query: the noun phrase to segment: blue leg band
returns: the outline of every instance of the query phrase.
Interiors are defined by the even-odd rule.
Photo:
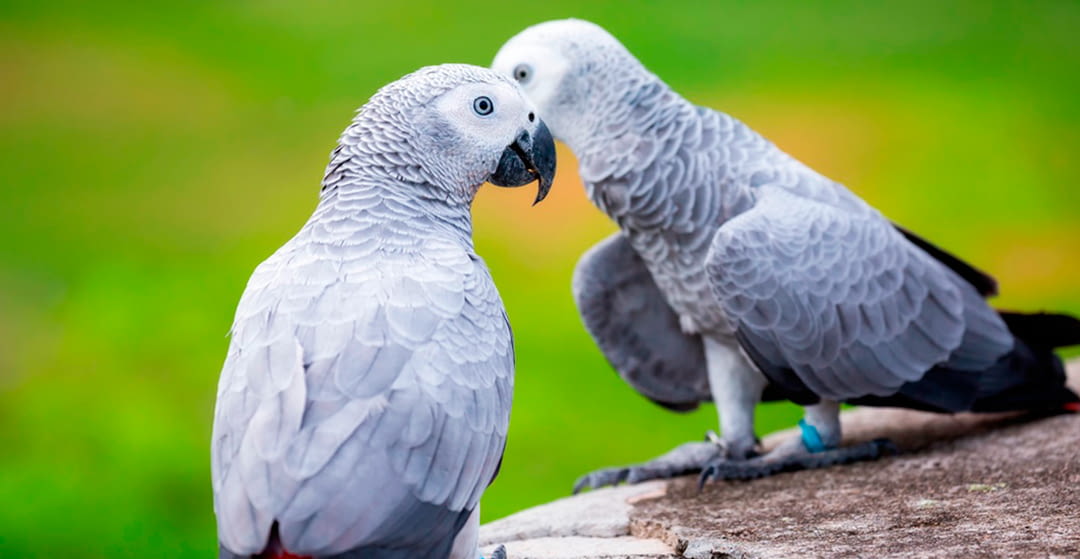
[[[806,422],[805,419],[800,419],[798,425],[801,431],[802,442],[809,452],[814,453],[824,452],[827,449],[816,427]]]

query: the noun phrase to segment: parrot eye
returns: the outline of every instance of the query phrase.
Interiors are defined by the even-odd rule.
[[[513,75],[514,79],[520,83],[526,83],[532,74],[532,70],[530,66],[526,64],[520,64],[514,68]]]
[[[489,116],[494,110],[494,105],[491,99],[486,96],[480,96],[473,100],[473,109],[476,114],[480,116]]]

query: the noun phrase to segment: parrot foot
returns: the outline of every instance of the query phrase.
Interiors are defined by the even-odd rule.
[[[632,484],[655,479],[665,479],[700,471],[707,464],[727,454],[725,446],[714,434],[710,433],[707,442],[690,442],[679,445],[672,450],[658,457],[643,463],[629,466],[605,468],[591,472],[579,478],[573,486],[573,493],[576,494],[587,488],[595,489],[607,486],[614,486],[624,482]]]
[[[493,550],[489,559],[507,559],[507,555],[505,547],[506,546],[500,545]]]
[[[878,439],[850,446],[814,452],[808,451],[800,439],[796,438],[781,445],[767,454],[746,460],[729,460],[721,458],[712,461],[704,467],[699,478],[699,490],[709,480],[747,480],[770,476],[778,473],[823,468],[833,465],[874,460],[887,455],[894,455],[898,453],[897,447],[887,439]]]

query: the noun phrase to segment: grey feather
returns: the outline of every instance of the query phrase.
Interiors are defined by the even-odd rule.
[[[506,440],[514,364],[512,335],[499,294],[472,244],[469,202],[477,184],[436,195],[444,169],[432,168],[431,153],[422,165],[411,152],[417,139],[398,118],[401,104],[423,106],[435,95],[464,81],[492,80],[492,74],[476,68],[444,67],[443,73],[420,71],[409,88],[395,83],[374,97],[344,134],[329,164],[319,206],[301,231],[255,270],[237,309],[229,351],[220,379],[212,442],[212,478],[222,556],[257,554],[265,548],[274,522],[282,544],[293,553],[318,556],[397,557],[446,557],[457,533],[497,471]]]
[[[678,318],[667,304],[644,264],[622,234],[616,233],[587,252],[580,260],[574,274],[573,291],[581,315],[587,329],[619,375],[644,395],[662,405],[678,409],[693,409],[699,403],[710,399],[703,347],[699,337],[685,334],[679,329]]]
[[[419,254],[441,254],[448,267],[396,255],[377,256],[369,264],[375,268],[408,270],[409,278],[353,283],[339,277],[296,315],[274,312],[274,299],[263,296],[267,310],[255,313],[243,300],[235,327],[232,350],[222,376],[222,395],[238,389],[242,394],[220,399],[214,433],[218,445],[234,445],[233,439],[250,440],[257,453],[244,455],[236,446],[216,452],[215,483],[220,516],[230,510],[259,509],[263,524],[245,535],[222,535],[235,551],[261,551],[270,518],[278,520],[283,541],[312,552],[324,553],[363,545],[366,538],[416,544],[400,534],[356,533],[356,542],[341,539],[351,528],[339,524],[354,517],[330,505],[340,499],[344,487],[352,488],[372,521],[386,522],[365,495],[374,488],[400,485],[383,514],[412,514],[398,505],[402,501],[441,506],[460,512],[475,508],[479,494],[475,489],[489,482],[505,440],[513,360],[507,324],[487,271],[460,246],[427,238],[412,249]],[[464,303],[438,305],[428,299],[419,278],[452,276],[462,268],[470,271],[458,277]],[[318,239],[308,227],[271,259],[294,259],[335,238]],[[288,293],[294,287],[328,279],[306,275],[305,271],[281,270],[267,289]],[[271,313],[274,324],[292,323],[297,335],[256,337],[241,345],[248,328],[258,329]],[[319,313],[353,315],[349,323],[310,327]],[[235,495],[226,490],[229,470],[241,468],[245,491]],[[479,448],[496,453],[466,460],[468,449]],[[415,307],[399,304],[406,297],[415,298]],[[362,482],[349,480],[361,474],[370,476]],[[320,406],[304,408],[309,397]],[[247,461],[233,462],[239,452]],[[429,372],[436,362],[440,371]],[[467,420],[487,416],[487,421]]]
[[[754,207],[719,227],[706,265],[715,294],[735,327],[774,366],[790,368],[808,388],[821,397],[842,401],[864,395],[890,395],[907,382],[915,381],[936,365],[987,366],[1011,349],[1012,341],[1001,323],[968,283],[905,239],[889,222],[870,209],[856,213],[797,196],[781,188],[765,187]],[[775,317],[784,315],[783,326]],[[831,270],[824,275],[815,270]]]
[[[694,105],[678,95],[600,27],[576,19],[540,23],[509,40],[496,57],[494,67],[508,72],[519,60],[537,65],[535,76],[523,87],[536,94],[542,115],[557,138],[567,143],[579,159],[581,177],[590,200],[620,226],[618,259],[604,256],[609,239],[581,259],[573,283],[583,319],[605,356],[636,389],[654,399],[673,399],[672,386],[686,386],[688,378],[705,381],[704,362],[694,341],[699,334],[733,348],[740,346],[781,385],[790,384],[830,399],[891,394],[939,364],[976,373],[1010,351],[1014,341],[1001,319],[980,297],[993,291],[992,279],[910,233],[901,231],[843,186],[813,171],[731,116]],[[682,356],[656,349],[641,340],[666,340],[677,324],[683,336],[677,346]],[[650,374],[642,376],[632,359],[646,347]],[[613,296],[628,285],[637,291],[633,301]],[[697,377],[687,374],[683,365],[697,369]],[[693,401],[693,395],[680,394],[678,400]]]

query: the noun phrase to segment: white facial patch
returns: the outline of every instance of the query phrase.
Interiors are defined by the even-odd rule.
[[[477,145],[492,149],[505,147],[513,141],[522,128],[529,126],[528,115],[530,108],[523,96],[514,86],[508,83],[471,83],[455,88],[436,99],[436,109],[453,126],[458,130],[462,138],[473,140]]]
[[[570,63],[561,53],[554,49],[537,43],[511,40],[497,53],[491,68],[499,73],[513,78],[518,67],[527,68],[529,73],[526,79],[519,84],[539,110],[542,118],[551,108],[551,103],[565,75],[570,69]]]

